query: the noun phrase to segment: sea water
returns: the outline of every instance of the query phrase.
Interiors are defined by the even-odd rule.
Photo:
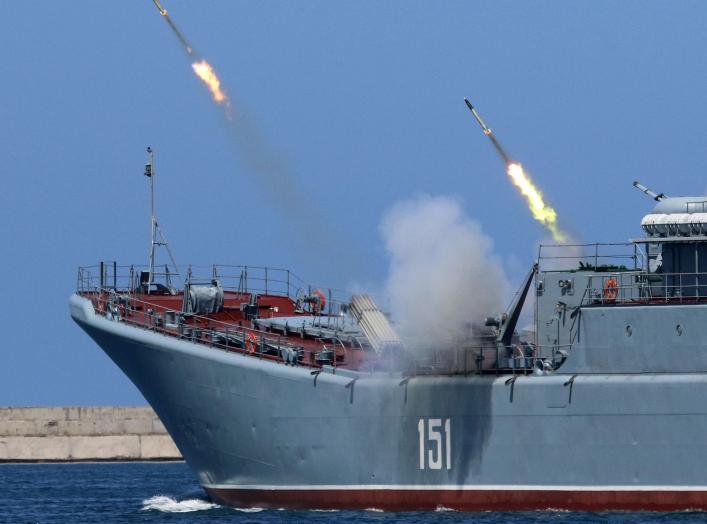
[[[190,522],[288,523],[309,522],[376,523],[380,524],[399,523],[549,523],[666,523],[707,522],[707,513],[695,512],[665,513],[630,513],[626,512],[588,513],[553,511],[514,513],[493,512],[469,513],[449,511],[396,513],[379,511],[375,508],[359,511],[294,511],[253,508],[232,508],[220,506],[209,501],[186,465],[176,463],[89,463],[67,464],[0,464],[0,523],[79,523]]]

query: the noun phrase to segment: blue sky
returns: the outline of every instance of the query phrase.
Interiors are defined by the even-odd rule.
[[[0,156],[3,165],[0,207],[3,282],[0,405],[143,403],[141,396],[101,351],[71,322],[66,308],[78,265],[114,258],[129,264],[145,262],[149,230],[144,147],[155,147],[159,177],[158,214],[179,262],[267,264],[290,267],[307,280],[341,286],[356,282],[378,287],[385,279],[389,262],[379,232],[381,217],[397,202],[423,193],[460,197],[468,215],[480,222],[514,278],[522,276],[544,234],[506,178],[499,160],[462,103],[469,96],[510,153],[521,161],[557,209],[562,223],[584,241],[619,241],[640,235],[638,223],[652,205],[630,185],[635,178],[667,194],[702,194],[707,187],[707,118],[706,89],[707,5],[703,2],[469,2],[203,1],[165,0],[165,7],[195,47],[215,67],[235,105],[255,122],[268,148],[283,161],[300,193],[296,205],[315,211],[321,232],[304,226],[281,208],[273,190],[247,170],[233,135],[150,0],[115,2],[0,1]]]

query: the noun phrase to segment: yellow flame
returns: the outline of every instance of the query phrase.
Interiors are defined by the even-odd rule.
[[[193,70],[196,74],[206,85],[211,92],[213,98],[216,102],[221,103],[228,100],[225,94],[221,89],[220,82],[211,65],[205,60],[192,63]]]
[[[557,212],[545,202],[541,193],[535,186],[529,176],[519,163],[509,163],[507,167],[507,172],[516,187],[518,187],[523,195],[526,199],[533,217],[545,226],[551,233],[554,239],[559,242],[563,242],[567,240],[567,235],[559,229],[557,222]]]

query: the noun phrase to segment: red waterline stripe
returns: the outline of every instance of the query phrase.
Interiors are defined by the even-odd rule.
[[[555,509],[594,511],[607,510],[648,511],[707,510],[707,491],[675,490],[595,490],[488,490],[366,489],[326,489],[320,490],[211,488],[205,487],[206,491],[215,502],[229,506],[244,507],[315,509],[357,509],[374,508],[391,511],[434,510],[441,507],[462,511],[513,511]]]

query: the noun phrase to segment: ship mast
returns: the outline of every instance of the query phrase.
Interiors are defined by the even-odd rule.
[[[149,273],[148,290],[153,281],[155,258],[156,232],[157,231],[154,203],[154,177],[155,177],[153,169],[154,163],[154,152],[150,146],[148,146],[147,151],[149,158],[148,162],[145,166],[145,175],[150,179],[150,195],[151,217],[151,239],[149,257]]]
[[[148,161],[145,166],[145,170],[144,174],[150,179],[150,190],[151,236],[149,256],[149,274],[147,284],[147,293],[149,294],[150,290],[158,275],[164,275],[167,285],[170,285],[170,278],[171,274],[168,267],[165,264],[165,273],[155,273],[155,255],[156,247],[160,246],[164,246],[167,252],[174,270],[174,275],[179,276],[178,268],[167,241],[158,224],[155,211],[155,198],[154,194],[155,188],[154,151],[149,145],[147,148],[148,157]]]

